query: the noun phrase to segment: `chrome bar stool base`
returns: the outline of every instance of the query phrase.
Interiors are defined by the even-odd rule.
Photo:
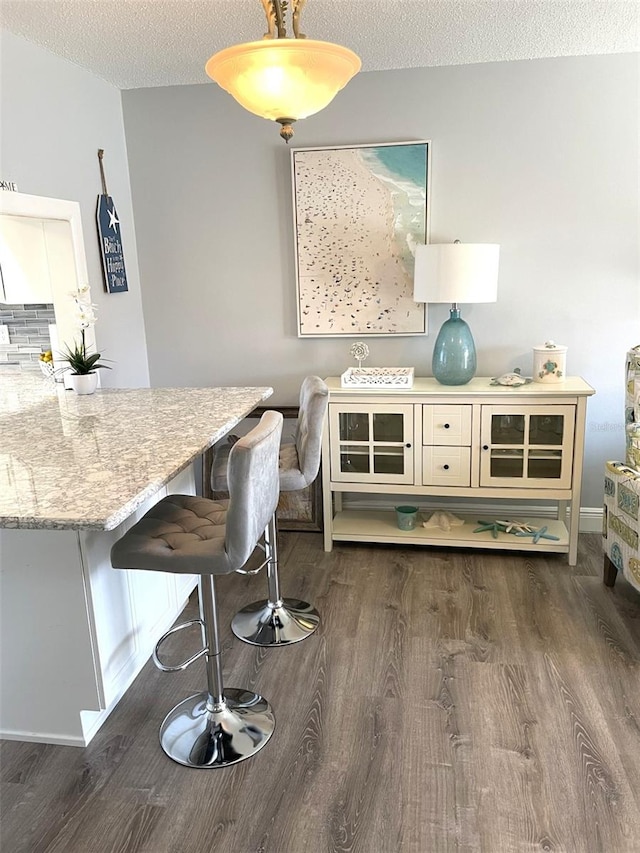
[[[285,598],[276,606],[265,600],[250,604],[237,613],[232,619],[231,626],[233,633],[240,639],[250,644],[261,646],[280,646],[299,642],[314,632],[319,625],[320,617],[316,609],[309,603],[295,599]]]
[[[262,696],[246,690],[224,688],[224,703],[212,707],[210,694],[206,691],[194,695],[184,700],[171,710],[160,727],[160,744],[167,755],[181,765],[197,768],[224,767],[239,762],[252,756],[266,745],[275,728],[275,719],[270,705]]]

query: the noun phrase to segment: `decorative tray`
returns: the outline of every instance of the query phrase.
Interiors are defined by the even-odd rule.
[[[347,369],[341,376],[341,387],[362,388],[413,388],[414,368],[401,367],[397,368],[375,368],[353,367]]]

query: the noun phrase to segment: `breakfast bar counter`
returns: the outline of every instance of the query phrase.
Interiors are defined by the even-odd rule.
[[[176,620],[196,582],[195,577],[112,569],[109,556],[112,544],[159,499],[170,493],[195,494],[194,461],[272,393],[271,387],[252,387],[101,390],[84,397],[38,377],[0,375],[0,737],[86,746],[143,666],[160,635]]]

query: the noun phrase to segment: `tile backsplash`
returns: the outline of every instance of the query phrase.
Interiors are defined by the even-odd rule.
[[[0,304],[0,324],[8,326],[9,332],[9,345],[0,343],[0,368],[8,364],[19,365],[22,370],[32,370],[39,371],[39,353],[50,348],[50,342],[48,325],[55,323],[54,309],[52,304]]]

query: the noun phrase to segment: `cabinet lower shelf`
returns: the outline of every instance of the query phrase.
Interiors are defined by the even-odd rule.
[[[404,531],[397,528],[395,511],[381,510],[343,510],[334,515],[332,527],[332,540],[337,541],[370,542],[397,544],[405,544],[526,551],[531,550],[558,553],[567,553],[569,549],[569,536],[565,525],[562,521],[529,517],[517,519],[538,527],[546,526],[549,534],[559,537],[557,541],[544,539],[535,544],[528,538],[499,532],[495,539],[490,531],[473,533],[478,526],[479,516],[484,521],[491,521],[500,516],[455,514],[465,520],[465,524],[446,531],[436,528],[424,528],[421,521],[413,531]],[[425,513],[427,519],[430,513]]]

